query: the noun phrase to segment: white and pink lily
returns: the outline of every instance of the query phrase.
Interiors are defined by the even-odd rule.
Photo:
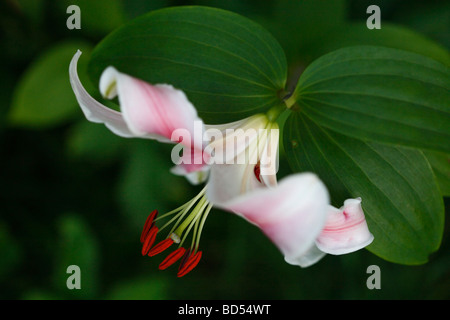
[[[91,97],[83,87],[77,75],[76,66],[81,53],[77,51],[69,67],[71,83],[78,101],[87,119],[93,122],[103,123],[114,133],[124,137],[136,137],[154,139],[164,142],[179,142],[182,147],[192,151],[189,155],[190,160],[197,159],[201,154],[202,160],[176,166],[173,172],[184,175],[194,183],[204,181],[209,174],[207,185],[197,196],[182,206],[159,217],[156,209],[150,214],[145,224],[141,237],[143,255],[156,255],[177,242],[180,246],[161,263],[160,269],[164,269],[181,259],[178,277],[184,276],[198,264],[202,254],[199,250],[200,235],[206,219],[213,206],[235,213],[261,229],[283,253],[288,263],[305,267],[315,263],[326,254],[344,254],[363,248],[372,242],[373,238],[367,227],[360,199],[348,199],[340,210],[330,206],[328,192],[324,184],[312,173],[295,174],[287,177],[277,183],[276,177],[279,133],[277,124],[264,115],[257,115],[228,124],[204,126],[195,108],[182,91],[165,84],[153,85],[119,72],[112,67],[105,69],[100,80],[100,92],[107,98],[119,97],[120,112],[108,108]],[[172,140],[175,130],[182,129],[195,136],[195,124],[200,122],[206,133],[208,143],[194,139]],[[165,239],[153,246],[157,233],[172,224],[171,229]],[[188,251],[182,246],[191,230],[193,239]],[[157,227],[154,222],[167,217],[172,217],[164,226]]]

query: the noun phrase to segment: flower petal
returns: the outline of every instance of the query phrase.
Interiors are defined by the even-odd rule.
[[[322,251],[314,244],[304,253],[304,254],[295,258],[295,260],[290,258],[291,257],[285,257],[285,261],[290,264],[294,265],[298,265],[303,268],[309,267],[310,266],[316,263],[323,258],[326,254],[326,253]]]
[[[245,164],[223,164],[221,165],[211,165],[208,183],[208,186],[206,194],[208,199],[211,203],[218,204],[225,203],[234,198],[238,197],[255,189],[265,187],[256,177],[253,170],[253,166]]]
[[[301,257],[308,253],[324,226],[327,217],[329,202],[329,197],[326,187],[314,174],[308,173],[290,175],[284,179],[275,188],[261,188],[237,197],[227,202],[219,204],[217,206],[236,213],[260,228],[266,234],[285,256],[285,260],[289,263],[301,265]]]
[[[247,118],[245,122],[233,123],[231,127],[226,128],[227,132],[221,131],[225,136],[221,139],[216,139],[205,148],[205,151],[214,150],[214,155],[211,159],[223,159],[222,163],[212,163],[207,194],[208,199],[213,203],[222,203],[258,188],[269,187],[274,187],[277,183],[276,174],[278,162],[278,147],[279,137],[278,126],[275,124],[268,124],[268,118],[264,115],[257,115]],[[223,153],[225,157],[217,156],[218,153]]]
[[[134,78],[118,71],[112,67],[108,67],[103,73],[100,80],[100,89],[103,95],[109,98],[114,98],[117,93],[123,116],[131,132],[137,136],[153,135],[158,140],[164,142],[171,142],[172,134],[178,129],[184,129],[189,136],[183,139],[183,144],[193,146],[201,150],[202,146],[203,123],[198,116],[195,108],[187,98],[183,91],[174,88],[173,86],[165,84],[151,85],[139,79]],[[199,139],[194,140],[195,126],[196,121],[199,126]]]
[[[107,107],[95,100],[84,88],[79,79],[77,71],[77,63],[82,52],[78,50],[72,59],[69,68],[70,82],[78,102],[83,112],[88,120],[95,123],[103,123],[114,133],[123,137],[133,137],[134,135],[129,129],[121,113]]]
[[[340,209],[330,206],[327,221],[324,228],[316,241],[318,248],[322,251],[331,254],[338,255],[353,252],[367,246],[373,241],[374,237],[369,231],[361,205],[361,198],[355,199],[348,199],[344,202],[344,206]]]

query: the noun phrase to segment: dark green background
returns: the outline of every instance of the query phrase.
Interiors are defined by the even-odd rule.
[[[222,7],[250,17],[270,30],[285,48],[293,77],[318,56],[344,44],[365,44],[369,42],[419,51],[425,48],[412,42],[404,43],[394,37],[367,38],[367,34],[353,35],[348,41],[354,23],[362,26],[367,19],[366,8],[371,4],[379,4],[382,15],[382,26],[401,26],[448,50],[450,46],[450,7],[447,1],[364,1],[327,1],[327,5],[318,5],[318,1],[305,1],[299,8],[295,0],[285,1],[283,10],[278,1],[226,0],[171,1],[167,0],[101,1],[61,1],[7,0],[0,3],[1,42],[0,87],[0,145],[1,149],[0,182],[0,298],[6,299],[450,299],[450,247],[447,221],[441,250],[431,256],[427,264],[419,266],[404,266],[387,262],[364,250],[346,256],[328,256],[312,267],[304,269],[286,264],[276,248],[259,230],[231,214],[215,210],[209,216],[202,237],[203,258],[196,270],[183,278],[177,279],[175,270],[158,271],[157,267],[163,257],[141,257],[139,235],[146,216],[154,209],[167,211],[189,200],[200,189],[192,187],[182,178],[168,174],[170,147],[151,141],[117,138],[101,125],[88,123],[77,106],[70,90],[67,74],[65,90],[48,83],[42,83],[42,89],[31,96],[29,92],[22,92],[18,85],[41,56],[56,46],[79,43],[93,47],[107,34],[127,21],[150,10],[173,5],[199,4]],[[81,7],[82,30],[67,30],[66,25],[66,7],[76,3]],[[30,108],[37,114],[24,119],[10,116],[19,98],[33,100],[35,96],[37,103]],[[66,285],[66,269],[71,263],[81,267],[81,290],[67,290]],[[367,267],[373,264],[381,267],[381,290],[370,290],[366,288]],[[66,99],[67,111],[56,116],[45,112]],[[286,163],[282,157],[280,177],[289,173]],[[52,78],[52,71],[40,70],[44,77]],[[340,36],[328,37],[333,31]],[[446,199],[446,212],[450,202]]]

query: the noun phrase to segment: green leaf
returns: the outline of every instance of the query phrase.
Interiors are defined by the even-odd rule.
[[[210,123],[220,123],[235,120],[266,110],[281,103],[280,95],[285,87],[286,77],[286,61],[282,49],[273,37],[259,25],[237,14],[215,8],[182,6],[163,9],[152,12],[130,22],[108,36],[94,50],[89,67],[90,73],[96,83],[106,66],[112,65],[120,71],[154,84],[161,83],[169,83],[184,91],[196,107],[204,121]]]
[[[323,56],[310,65],[301,76],[293,97],[307,115],[322,126],[353,137],[392,144],[446,152],[450,151],[450,68],[442,64],[426,57],[409,52],[381,47],[360,46],[341,49]]]
[[[51,48],[47,51],[33,63],[21,78],[14,92],[12,104],[8,119],[11,124],[18,126],[32,128],[48,128],[62,123],[81,113],[69,82],[68,68],[70,61],[77,49],[83,50],[88,56],[91,49],[89,44],[82,42],[63,42]],[[81,62],[79,66],[80,74],[81,78],[85,77],[86,68],[87,66],[85,62]]]
[[[375,241],[367,248],[372,252],[389,261],[404,264],[420,264],[426,262],[430,254],[438,249],[442,238],[444,222],[444,212],[443,201],[429,164],[421,151],[417,150],[390,146],[371,142],[364,142],[323,128],[302,113],[293,112],[286,123],[284,135],[286,151],[291,168],[296,172],[305,171],[315,172],[329,188],[333,206],[340,207],[346,198],[360,197],[370,231],[374,234]]]
[[[381,46],[409,51],[432,58],[448,66],[450,65],[450,53],[443,46],[416,32],[405,27],[384,22],[381,29],[375,30],[368,29],[365,22],[363,23],[347,23],[334,28],[325,35],[316,41],[312,47],[314,52],[313,56],[317,57],[335,50],[345,47],[359,45],[364,45]],[[326,36],[326,40],[322,39]]]
[[[447,154],[435,152],[430,152],[428,151],[424,153],[432,167],[443,196],[447,196],[450,197],[450,154]]]

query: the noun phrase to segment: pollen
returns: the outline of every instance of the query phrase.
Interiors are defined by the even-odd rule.
[[[198,251],[202,230],[212,206],[205,197],[206,186],[199,194],[187,203],[176,209],[158,217],[158,211],[154,210],[146,219],[141,235],[140,240],[142,244],[142,248],[141,252],[143,256],[148,256],[153,257],[165,251],[174,244],[178,244],[178,248],[169,254],[159,265],[160,270],[166,269],[181,259],[177,274],[178,277],[183,277],[195,268],[198,264],[202,255],[202,251]],[[168,226],[172,226],[168,234],[159,242],[154,245],[156,238]],[[191,245],[186,249],[183,245],[190,234],[191,236]],[[155,225],[161,220],[170,217],[169,221],[159,227]]]

